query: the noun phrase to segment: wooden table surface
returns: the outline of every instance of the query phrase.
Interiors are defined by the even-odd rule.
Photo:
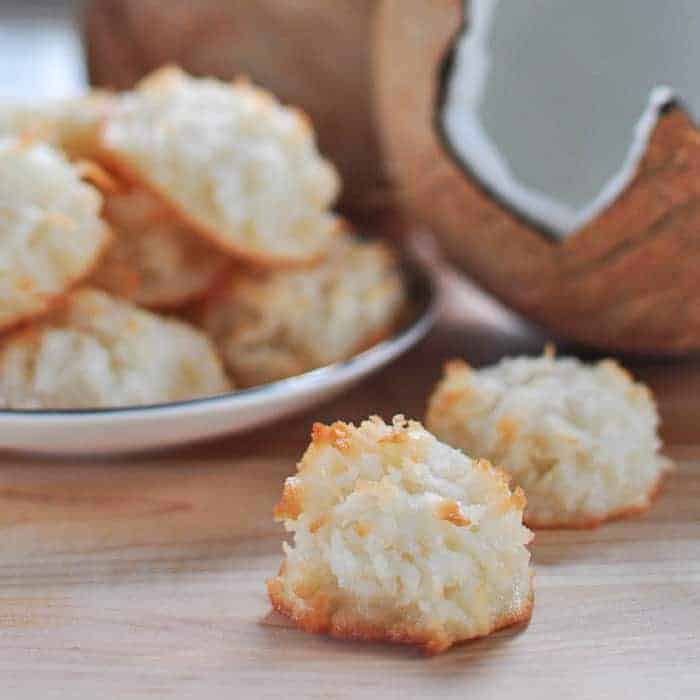
[[[21,698],[344,698],[431,697],[547,699],[700,698],[700,361],[675,364],[633,362],[632,369],[658,390],[668,451],[680,467],[647,517],[615,523],[590,532],[542,532],[532,546],[536,572],[536,607],[530,626],[457,647],[442,656],[426,659],[408,649],[338,642],[296,631],[270,611],[263,584],[280,563],[282,530],[271,521],[271,509],[306,442],[312,420],[359,419],[371,413],[422,416],[426,395],[446,358],[460,354],[479,364],[496,360],[504,354],[539,350],[543,339],[474,291],[446,279],[448,302],[438,328],[422,345],[348,395],[303,416],[253,434],[152,456],[91,460],[0,457],[0,698]]]

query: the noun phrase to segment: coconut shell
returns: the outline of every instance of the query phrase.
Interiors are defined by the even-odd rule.
[[[337,164],[345,183],[341,207],[356,217],[365,218],[386,204],[386,190],[372,116],[370,53],[370,25],[378,0],[302,0],[291,3],[284,0],[167,0],[94,0],[87,9],[85,27],[90,75],[95,84],[121,89],[129,88],[141,77],[165,63],[176,63],[190,73],[228,79],[244,74],[282,99],[305,110],[314,122],[322,152]]]
[[[382,0],[375,28],[375,68],[376,108],[389,175],[405,208],[437,234],[448,257],[511,307],[560,336],[606,350],[659,354],[678,354],[700,349],[700,134],[682,108],[671,107],[660,117],[633,179],[618,199],[584,228],[560,242],[547,237],[492,198],[451,159],[434,127],[443,63],[463,20],[462,0]]]

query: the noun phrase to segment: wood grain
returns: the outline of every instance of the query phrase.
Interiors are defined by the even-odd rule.
[[[271,509],[305,444],[312,419],[360,418],[371,412],[422,415],[426,394],[446,358],[459,353],[480,364],[509,352],[538,351],[543,339],[477,292],[447,278],[447,304],[441,326],[419,348],[348,395],[309,414],[248,436],[156,455],[106,460],[35,460],[8,455],[0,456],[0,685],[3,698],[281,698],[383,698],[442,697],[550,699],[697,698],[700,677],[700,365],[637,365],[633,371],[648,378],[659,391],[670,453],[681,465],[652,511],[644,518],[619,522],[591,532],[541,532],[532,549],[537,568],[535,613],[530,626],[457,647],[443,656],[427,659],[407,649],[337,642],[290,629],[285,620],[271,614],[263,583],[280,564],[282,531],[271,520]]]

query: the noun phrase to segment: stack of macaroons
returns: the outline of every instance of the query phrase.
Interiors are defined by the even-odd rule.
[[[142,81],[131,93],[100,93],[34,106],[0,105],[0,332],[0,406],[7,408],[95,408],[167,402],[216,394],[293,375],[349,356],[391,332],[403,305],[404,291],[395,254],[383,243],[363,242],[331,211],[341,185],[335,168],[318,153],[312,127],[305,115],[245,82],[231,84],[189,76],[176,68],[163,68]],[[324,341],[309,346],[309,333]],[[181,316],[178,322],[164,317],[163,312]]]
[[[226,366],[238,385],[249,386],[295,374],[345,359],[349,352],[361,351],[387,334],[387,320],[398,318],[404,300],[402,280],[392,251],[381,242],[364,242],[349,233],[343,233],[325,259],[310,269],[282,271],[264,274],[233,270],[195,310],[195,317],[216,342]]]

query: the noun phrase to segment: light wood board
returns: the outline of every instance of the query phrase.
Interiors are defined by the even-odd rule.
[[[532,547],[536,569],[536,606],[531,625],[459,647],[429,660],[406,648],[346,643],[300,633],[270,611],[263,583],[279,566],[282,531],[271,521],[271,509],[306,442],[312,419],[361,418],[369,413],[422,415],[426,395],[445,358],[459,353],[479,363],[539,347],[542,339],[470,290],[448,284],[448,306],[439,328],[416,350],[345,397],[304,416],[247,436],[154,456],[92,460],[34,460],[8,455],[0,457],[0,698],[313,698],[426,698],[431,697],[547,699],[699,698],[700,690],[700,363],[633,365],[659,391],[669,453],[680,465],[650,515],[585,532],[541,532]]]

